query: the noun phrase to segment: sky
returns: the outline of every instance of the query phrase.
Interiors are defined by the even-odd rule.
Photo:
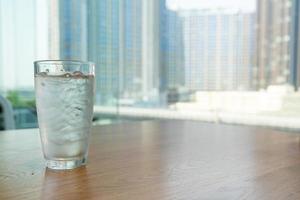
[[[256,0],[167,0],[168,7],[174,10],[181,9],[198,9],[217,8],[228,8],[239,9],[245,11],[255,11],[256,4]]]

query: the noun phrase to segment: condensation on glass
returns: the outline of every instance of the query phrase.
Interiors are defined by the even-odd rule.
[[[37,61],[34,63],[35,77],[34,75],[35,82],[36,102],[40,134],[44,156],[46,160],[46,166],[51,169],[72,169],[86,164],[88,152],[89,140],[91,126],[93,113],[94,95],[94,64],[89,62],[62,60],[47,60],[43,61]]]

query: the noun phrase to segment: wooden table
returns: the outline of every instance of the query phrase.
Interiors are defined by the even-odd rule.
[[[94,127],[90,149],[89,164],[85,167],[67,171],[53,171],[45,169],[37,129],[0,132],[0,199],[83,199],[125,199],[132,200],[149,199],[153,200],[160,199],[265,199],[300,199],[300,138],[298,134],[260,128],[212,124],[183,121],[147,121],[141,122],[102,126]]]

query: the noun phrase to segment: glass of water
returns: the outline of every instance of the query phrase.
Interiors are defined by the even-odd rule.
[[[66,169],[72,169],[86,164],[87,159],[90,133],[93,113],[94,91],[94,64],[90,62],[73,61],[65,60],[45,60],[34,62],[36,102],[40,134],[44,156],[46,160],[46,166],[51,169],[63,170]]]

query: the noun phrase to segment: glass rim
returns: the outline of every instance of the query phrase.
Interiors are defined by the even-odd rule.
[[[34,61],[34,65],[41,64],[56,64],[54,63],[64,64],[64,63],[68,64],[68,63],[80,65],[90,65],[88,66],[92,65],[92,66],[96,64],[93,62],[88,61],[74,60],[68,60],[64,59],[62,60],[40,60]]]

